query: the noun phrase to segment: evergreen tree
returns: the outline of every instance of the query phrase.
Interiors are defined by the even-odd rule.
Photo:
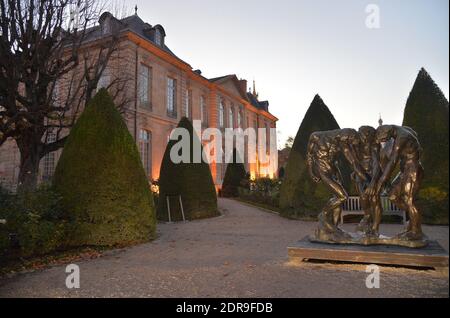
[[[309,175],[306,163],[306,155],[308,142],[311,134],[318,131],[325,131],[338,129],[340,128],[334,117],[319,95],[316,95],[307,112],[299,129],[290,153],[280,193],[280,207],[282,216],[290,218],[295,218],[317,216],[321,209],[329,199],[331,195],[327,188],[322,183],[318,184],[314,183]],[[345,177],[349,174],[348,169],[346,164],[341,165],[341,171]],[[346,183],[349,183],[348,178]]]
[[[222,197],[239,197],[239,188],[241,185],[242,180],[246,179],[246,171],[243,163],[239,163],[238,154],[235,148],[233,151],[233,162],[228,164],[227,167],[222,186]]]
[[[179,196],[181,195],[184,213],[187,220],[192,220],[218,216],[217,199],[216,192],[209,165],[202,157],[201,163],[194,163],[194,143],[198,145],[203,152],[198,136],[194,133],[192,123],[186,118],[182,118],[177,128],[185,128],[189,133],[190,138],[189,142],[190,146],[189,149],[182,149],[182,151],[189,151],[189,155],[190,163],[183,162],[176,165],[171,159],[171,152],[173,147],[177,145],[181,138],[177,140],[170,140],[167,146],[162,162],[159,181],[160,191],[157,213],[158,219],[168,221],[168,215],[167,198],[170,201],[171,221],[177,221],[182,220],[182,215],[179,202]]]
[[[422,68],[419,73],[408,99],[405,108],[403,125],[413,128],[418,134],[423,151],[421,159],[425,170],[425,175],[418,198],[418,205],[422,209],[425,222],[429,223],[448,224],[449,200],[449,103],[440,89],[435,83],[426,70]]]
[[[143,168],[135,142],[128,130],[123,119],[106,90],[102,89],[91,101],[72,129],[56,169],[54,180],[55,188],[62,196],[63,205],[72,225],[68,239],[67,246],[109,246],[136,243],[150,240],[155,237],[156,220],[153,204],[153,200],[146,175]]]

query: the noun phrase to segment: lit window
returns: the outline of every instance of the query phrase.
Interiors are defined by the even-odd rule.
[[[169,77],[167,80],[167,112],[170,117],[175,117],[177,116],[176,111],[176,106],[175,108],[176,102],[176,80],[173,79]]]
[[[52,100],[55,105],[58,106],[60,99],[60,90],[58,82],[55,82],[55,84],[53,88],[52,95]]]
[[[219,105],[219,125],[222,129],[224,126],[224,107],[223,102],[224,101],[220,100]]]
[[[140,130],[139,146],[141,159],[144,169],[146,173],[149,178],[151,177],[151,134],[149,131],[145,130]]]
[[[139,98],[141,107],[150,108],[151,104],[151,69],[145,65],[141,65],[140,69],[139,78]]]

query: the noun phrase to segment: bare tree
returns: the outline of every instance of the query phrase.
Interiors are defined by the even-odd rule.
[[[0,0],[0,146],[9,138],[14,139],[20,152],[19,190],[33,190],[37,185],[40,160],[46,155],[62,147],[67,137],[67,129],[71,127],[77,118],[79,111],[85,107],[95,92],[99,81],[111,57],[117,50],[118,34],[112,32],[104,38],[93,59],[88,49],[83,50],[86,41],[95,30],[94,26],[106,3],[94,0]],[[109,86],[116,86],[115,92],[119,95],[125,88],[125,81],[115,80]],[[60,96],[58,86],[62,82],[67,83],[64,96]],[[50,134],[57,137],[49,139]]]

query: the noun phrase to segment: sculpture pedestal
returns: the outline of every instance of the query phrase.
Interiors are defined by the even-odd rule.
[[[387,265],[395,265],[415,267],[434,268],[440,270],[449,266],[449,254],[441,247],[437,241],[430,241],[426,247],[414,249],[405,247],[395,246],[376,245],[372,246],[333,244],[311,242],[308,236],[287,249],[290,261],[301,262],[307,260],[338,261],[342,262],[372,264]]]

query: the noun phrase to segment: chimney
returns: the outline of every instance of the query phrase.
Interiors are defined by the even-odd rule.
[[[243,79],[239,80],[239,83],[241,91],[245,93],[247,92],[247,80]]]

